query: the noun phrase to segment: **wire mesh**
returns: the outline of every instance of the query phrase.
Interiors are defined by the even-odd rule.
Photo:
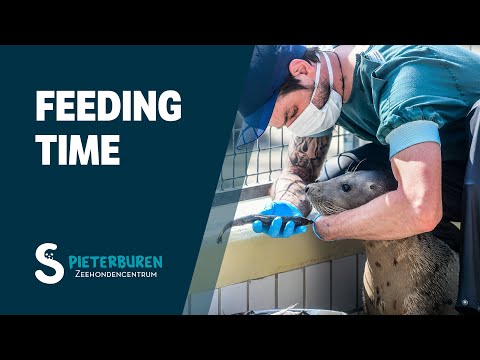
[[[291,136],[290,132],[286,128],[278,129],[272,127],[268,127],[263,135],[257,139],[251,148],[238,150],[234,144],[241,128],[236,126],[232,131],[231,137],[225,157],[217,188],[217,192],[221,192],[270,183],[276,180],[280,174],[286,162],[286,158],[288,153],[288,146]],[[342,128],[336,127],[332,137],[332,141],[327,158],[352,148],[358,145],[358,139],[353,135]]]

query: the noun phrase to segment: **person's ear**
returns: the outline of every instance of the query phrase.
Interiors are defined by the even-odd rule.
[[[307,75],[314,70],[313,66],[308,62],[304,60],[300,59],[295,59],[290,62],[289,66],[289,70],[292,76],[295,77],[299,75]]]

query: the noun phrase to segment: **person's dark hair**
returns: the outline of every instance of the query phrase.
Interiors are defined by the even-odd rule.
[[[283,83],[279,90],[279,95],[286,95],[291,92],[298,90],[306,89],[307,88],[300,84],[299,80],[295,78],[289,73],[286,79]],[[301,59],[307,61],[312,64],[319,62],[319,58],[315,54],[320,52],[319,47],[309,47]]]

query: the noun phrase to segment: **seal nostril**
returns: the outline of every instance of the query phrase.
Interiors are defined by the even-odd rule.
[[[306,194],[307,192],[308,194],[309,186],[309,185],[307,185],[304,190]]]

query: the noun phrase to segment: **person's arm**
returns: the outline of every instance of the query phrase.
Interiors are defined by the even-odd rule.
[[[440,144],[433,142],[424,142],[409,147],[395,154],[391,159],[391,164],[395,177],[398,182],[398,189],[381,196],[360,207],[337,214],[318,218],[314,224],[316,232],[325,240],[353,239],[372,240],[389,240],[400,239],[433,230],[442,218],[441,163],[441,157]]]
[[[306,216],[310,213],[312,208],[310,203],[306,198],[304,189],[307,184],[314,182],[319,175],[330,145],[332,137],[331,134],[325,136],[316,138],[306,137],[297,137],[293,136],[289,144],[288,155],[286,165],[283,169],[280,176],[272,186],[270,194],[274,201],[286,201],[294,205]]]

